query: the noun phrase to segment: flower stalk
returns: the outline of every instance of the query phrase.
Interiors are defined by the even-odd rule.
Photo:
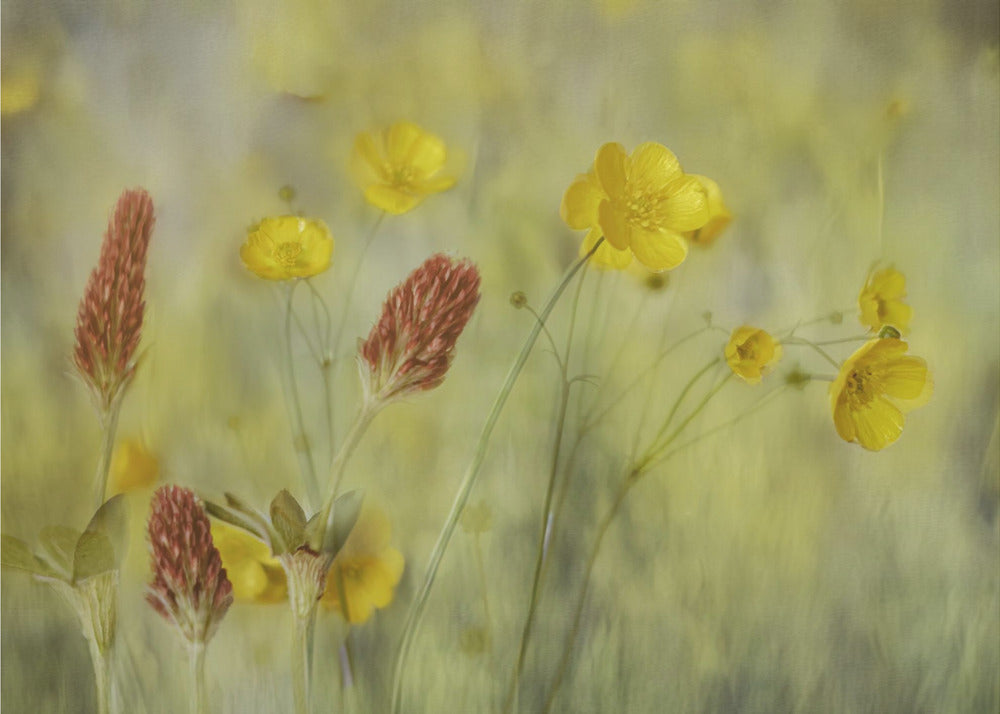
[[[494,428],[522,369],[549,315],[575,274],[585,265],[603,242],[599,239],[590,251],[571,265],[547,301],[505,379],[482,428],[473,457],[460,484],[451,508],[434,547],[422,583],[409,610],[401,639],[394,670],[391,710],[394,714],[400,714],[402,703],[402,688],[407,659],[440,564],[461,515],[477,479]]]

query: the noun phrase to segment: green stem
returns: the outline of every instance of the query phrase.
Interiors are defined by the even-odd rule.
[[[444,525],[435,545],[422,583],[408,612],[394,670],[391,711],[395,714],[401,712],[402,684],[406,661],[421,617],[443,556],[473,487],[484,459],[492,432],[514,385],[541,331],[543,325],[572,278],[586,263],[604,239],[597,242],[592,250],[569,268],[540,313],[540,321],[536,321],[519,354],[512,365],[484,424],[471,462],[466,471]]]
[[[333,354],[335,359],[339,359],[339,351],[348,316],[349,310],[360,273],[360,269],[363,263],[379,227],[386,216],[385,212],[381,212],[366,237],[361,256],[359,258],[351,277],[341,314],[336,335],[333,346]]]
[[[652,363],[635,377],[611,402],[593,417],[588,416],[582,428],[583,430],[588,431],[605,417],[611,411],[646,377],[669,355],[688,341],[707,331],[709,327],[703,327],[685,336],[660,353]],[[595,406],[599,400],[600,392],[594,402]]]
[[[552,686],[546,698],[543,710],[546,714],[551,711],[555,698],[566,672],[575,642],[579,633],[582,612],[589,589],[590,579],[605,536],[610,526],[632,486],[637,482],[635,478],[629,476],[623,483],[611,507],[599,525],[597,536],[584,570],[583,582],[575,604],[571,628],[566,640],[553,682]]]
[[[663,460],[659,458],[662,453],[683,431],[706,406],[728,381],[732,374],[730,373],[720,380],[705,396],[680,424],[662,443],[651,446],[644,457],[637,462],[634,471],[640,474],[647,470],[652,463]]]
[[[310,616],[303,617],[293,613],[295,620],[291,656],[294,708],[295,714],[309,714],[308,642],[308,636]],[[315,606],[312,610],[312,616],[315,616]]]
[[[339,490],[346,469],[346,465],[368,427],[380,408],[378,403],[366,403],[362,407],[331,465],[327,497],[323,504],[319,518],[321,523],[327,523]],[[323,534],[320,534],[320,543],[312,543],[317,549],[321,544]]]
[[[821,356],[836,369],[839,371],[841,365],[835,360],[824,350],[814,342],[801,338],[791,338],[783,341],[783,344],[794,345],[804,345],[809,347],[819,354]]]
[[[101,449],[95,475],[95,511],[104,505],[111,462],[123,396],[119,394],[112,402],[107,411],[102,414],[100,419],[102,434]]]
[[[205,674],[205,643],[189,643],[189,662],[191,678],[190,703],[190,714],[204,714],[208,711],[206,695]]]
[[[570,394],[570,384],[567,373],[574,331],[576,314],[583,283],[584,271],[581,275],[574,298],[568,334],[564,361],[560,360],[562,371],[562,378],[556,423],[555,439],[548,483],[542,511],[542,519],[528,608],[520,640],[518,653],[504,708],[505,713],[511,711],[517,695],[519,682],[537,610],[538,599],[542,578],[542,571],[546,556],[550,533],[554,528],[552,504],[558,473],[558,468]]]
[[[689,392],[700,379],[704,375],[721,360],[717,357],[708,363],[691,378],[682,390],[672,407],[660,429],[652,441],[653,447],[658,443],[663,435],[669,427],[681,404],[684,400]]]
[[[287,301],[285,315],[284,336],[286,379],[289,398],[291,402],[290,416],[292,423],[292,444],[300,465],[300,470],[310,505],[314,505],[320,501],[318,482],[310,448],[304,426],[304,422],[295,374],[292,343],[293,303],[295,287],[299,284],[295,280],[286,289]]]
[[[103,650],[92,637],[87,637],[95,678],[98,714],[110,714],[111,684],[111,671],[109,659],[109,651]]]

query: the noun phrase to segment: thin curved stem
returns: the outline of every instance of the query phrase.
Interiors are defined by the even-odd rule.
[[[574,606],[572,624],[554,677],[552,686],[546,698],[543,710],[546,714],[551,711],[557,693],[563,681],[580,628],[581,617],[588,592],[592,572],[600,552],[603,541],[626,496],[636,481],[632,478],[626,478],[621,487],[611,507],[600,523],[595,541],[584,570],[584,580]]]
[[[306,435],[301,405],[295,373],[292,345],[293,301],[297,280],[287,287],[284,332],[284,359],[286,370],[286,383],[291,404],[290,415],[292,430],[292,444],[300,465],[300,471],[310,505],[316,505],[320,500],[319,487],[310,446]]]
[[[490,437],[513,387],[541,331],[542,326],[572,278],[586,263],[604,239],[597,242],[592,250],[569,268],[549,298],[540,314],[541,321],[534,325],[505,379],[484,424],[472,459],[461,482],[452,506],[431,555],[424,578],[408,613],[394,669],[391,711],[395,714],[401,712],[403,675],[408,655],[439,567],[461,513],[465,506],[478,475],[489,444]]]
[[[803,345],[811,348],[821,356],[836,369],[839,371],[841,365],[816,343],[810,341],[803,338],[790,338],[783,341],[783,344],[790,345]]]
[[[559,361],[563,366],[556,422],[556,431],[548,483],[542,511],[542,519],[528,608],[521,636],[517,657],[504,708],[505,713],[511,711],[517,695],[519,683],[535,618],[542,579],[542,573],[551,531],[555,526],[553,518],[552,503],[557,481],[559,462],[571,387],[566,370],[570,356],[577,308],[583,283],[584,271],[581,275],[574,298],[564,361]]]
[[[721,379],[704,397],[673,432],[659,444],[651,446],[644,457],[637,463],[634,470],[639,473],[645,472],[654,461],[661,461],[660,456],[665,449],[671,444],[706,406],[717,393],[725,386],[732,374],[731,372]]]
[[[333,354],[338,360],[340,347],[349,311],[363,263],[380,226],[386,216],[386,212],[380,212],[367,236],[360,256],[351,277],[333,345]]]

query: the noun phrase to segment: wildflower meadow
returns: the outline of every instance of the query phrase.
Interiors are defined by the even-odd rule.
[[[0,704],[7,712],[207,713],[911,712],[995,712],[1000,704],[1000,40],[996,3],[655,2],[651,0],[284,2],[2,0],[2,656]]]

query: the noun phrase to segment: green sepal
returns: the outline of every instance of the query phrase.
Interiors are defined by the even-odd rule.
[[[125,499],[123,494],[118,494],[109,499],[98,509],[85,529],[84,533],[104,533],[111,542],[115,566],[119,566],[124,559],[128,548],[128,513]]]
[[[0,539],[0,566],[7,568],[12,568],[49,578],[58,578],[59,574],[44,562],[35,556],[25,542],[12,536],[2,535]]]
[[[322,518],[323,510],[314,515],[307,526],[306,533],[310,547],[319,552],[326,553],[333,558],[343,545],[352,530],[359,516],[364,497],[363,491],[359,489],[342,494],[333,502],[324,522]]]
[[[306,520],[302,508],[287,490],[283,489],[275,497],[271,503],[270,508],[271,524],[278,537],[273,546],[273,553],[277,555],[294,550],[303,543]]]
[[[77,541],[73,554],[72,582],[76,583],[80,581],[118,568],[124,558],[127,549],[128,529],[126,504],[122,494],[118,494],[107,501],[98,509]]]
[[[113,570],[117,567],[115,548],[107,533],[100,531],[85,531],[77,542],[74,554],[72,582],[76,583],[93,576]]]
[[[74,529],[63,526],[49,526],[42,529],[39,538],[42,552],[39,557],[68,580],[72,578],[74,556],[77,544],[82,534]]]

